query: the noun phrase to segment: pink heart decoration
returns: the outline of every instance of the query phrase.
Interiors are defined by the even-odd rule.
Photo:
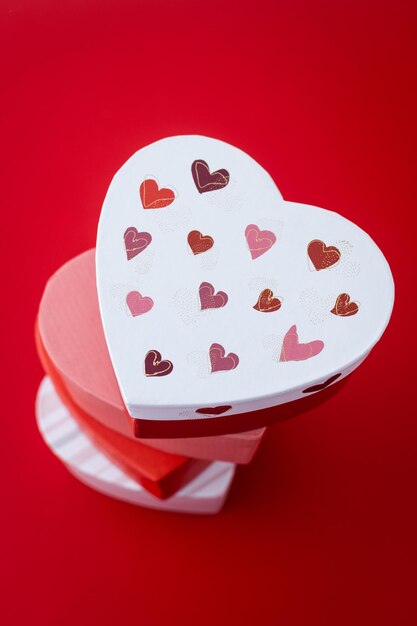
[[[221,291],[215,292],[213,285],[207,282],[202,282],[199,288],[199,295],[201,306],[201,310],[207,309],[220,308],[226,305],[228,301],[228,296],[225,292]]]
[[[324,347],[324,342],[320,340],[315,340],[308,343],[299,343],[296,325],[293,325],[287,332],[284,337],[279,362],[294,361],[299,361],[308,359],[320,353]]]
[[[126,251],[127,259],[130,260],[136,256],[145,249],[151,243],[152,239],[151,233],[144,232],[140,232],[134,227],[130,227],[126,229],[124,235],[125,249]]]
[[[209,354],[211,365],[211,369],[212,373],[220,371],[227,371],[235,369],[239,363],[239,358],[236,354],[232,353],[225,355],[225,350],[223,346],[217,343],[213,343],[210,347]]]
[[[126,303],[133,317],[141,315],[151,310],[154,305],[153,300],[149,297],[143,296],[137,291],[132,291],[127,294],[126,299]]]
[[[246,238],[252,258],[255,259],[269,250],[276,241],[276,237],[273,232],[266,230],[261,231],[257,225],[251,224],[246,227],[245,232]]]

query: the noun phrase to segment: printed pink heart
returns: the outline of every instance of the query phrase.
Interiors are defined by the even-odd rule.
[[[145,376],[150,377],[156,377],[165,376],[171,373],[173,369],[173,365],[171,361],[167,360],[163,360],[160,352],[156,350],[149,350],[145,357]]]
[[[201,306],[201,310],[207,309],[220,308],[226,305],[228,301],[228,297],[226,293],[222,291],[215,292],[213,285],[207,282],[202,282],[199,288],[199,295]]]
[[[196,409],[196,413],[200,414],[213,415],[220,415],[230,410],[233,407],[230,405],[225,405],[221,406],[211,407]]]
[[[305,344],[299,343],[296,325],[293,325],[288,331],[284,337],[279,361],[281,362],[306,360],[320,353],[324,347],[324,342],[320,340],[315,340]]]
[[[150,297],[146,296],[142,296],[138,291],[132,291],[127,294],[126,299],[126,303],[133,317],[141,315],[151,310],[154,305],[153,301]]]
[[[246,227],[245,234],[246,238],[252,258],[255,259],[265,253],[273,246],[276,241],[276,237],[273,232],[266,230],[261,231],[257,225],[251,224]]]
[[[128,227],[124,234],[124,238],[125,248],[128,261],[129,260],[135,257],[141,252],[146,249],[152,240],[152,236],[147,232],[140,232],[134,227]]]
[[[239,363],[239,358],[236,354],[232,353],[225,355],[225,350],[223,346],[217,343],[213,343],[210,347],[209,354],[211,365],[211,369],[212,373],[220,371],[227,371],[235,369]]]

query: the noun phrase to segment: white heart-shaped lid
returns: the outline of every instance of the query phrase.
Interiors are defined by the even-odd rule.
[[[101,314],[110,355],[126,407],[133,417],[149,420],[176,420],[208,418],[247,412],[288,402],[317,391],[354,370],[380,338],[390,318],[395,293],[390,268],[378,247],[364,231],[338,214],[316,207],[284,201],[271,177],[249,155],[223,142],[200,136],[181,136],[161,140],[135,153],[113,178],[102,208],[97,239],[97,283]]]

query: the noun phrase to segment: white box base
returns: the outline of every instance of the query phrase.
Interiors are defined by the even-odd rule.
[[[45,377],[40,385],[36,402],[36,412],[38,428],[46,444],[76,478],[93,489],[111,497],[140,506],[167,511],[206,514],[213,514],[218,512],[224,504],[234,476],[235,464],[218,461],[213,462],[199,475],[169,499],[159,500],[131,479],[96,448],[91,441],[83,432],[58,397],[49,378]]]

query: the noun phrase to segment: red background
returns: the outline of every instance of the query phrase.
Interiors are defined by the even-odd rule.
[[[380,1],[191,2],[175,1],[1,2],[1,59],[2,287],[4,408],[2,418],[2,570],[0,620],[5,624],[73,625],[94,624],[223,624],[242,623],[333,626],[413,624],[416,619],[413,576],[416,541],[416,441],[414,361],[415,262],[416,74],[416,2]],[[99,209],[112,175],[135,150],[161,137],[183,133],[199,133],[221,138],[244,149],[270,171],[286,199],[319,205],[341,213],[367,230],[383,250],[392,266],[398,297],[390,327],[367,361],[328,403],[294,420],[274,426],[253,465],[239,469],[226,507],[219,516],[200,518],[141,510],[94,493],[75,481],[48,451],[36,431],[33,403],[42,374],[33,345],[33,325],[42,289],[49,275],[70,257],[94,245]]]

